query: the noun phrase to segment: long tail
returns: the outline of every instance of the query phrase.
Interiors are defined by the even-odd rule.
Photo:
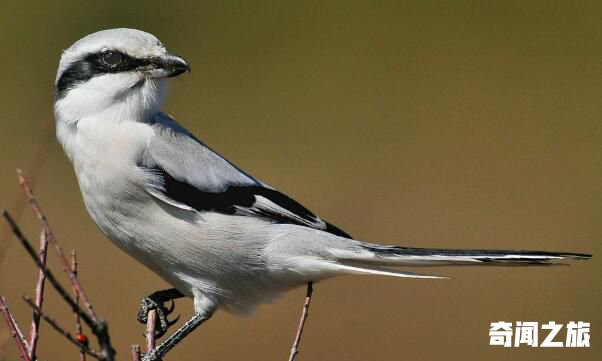
[[[359,242],[359,252],[343,252],[337,256],[343,271],[352,273],[375,274],[411,278],[446,278],[443,277],[396,271],[383,268],[385,266],[408,266],[412,267],[423,266],[487,265],[508,266],[549,265],[563,264],[562,261],[575,260],[591,260],[592,254],[561,252],[531,251],[520,250],[516,251],[510,250],[450,249],[413,248],[409,247],[388,246]]]

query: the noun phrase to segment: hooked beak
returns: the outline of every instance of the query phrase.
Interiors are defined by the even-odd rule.
[[[174,77],[180,75],[186,71],[190,72],[191,70],[190,66],[186,60],[178,56],[170,54],[168,54],[162,57],[151,60],[151,69],[148,70],[149,75],[154,78],[159,78]]]

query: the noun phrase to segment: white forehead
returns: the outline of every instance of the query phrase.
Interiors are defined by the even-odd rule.
[[[58,73],[62,73],[71,63],[78,60],[91,53],[96,53],[105,49],[116,50],[120,51],[134,57],[140,58],[164,55],[167,51],[158,38],[151,34],[140,30],[124,28],[118,28],[99,31],[88,35],[74,43],[71,47],[65,50],[60,61]]]

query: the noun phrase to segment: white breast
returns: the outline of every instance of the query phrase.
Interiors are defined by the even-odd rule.
[[[83,197],[88,211],[94,220],[105,233],[119,225],[123,218],[137,213],[148,199],[141,185],[140,172],[136,166],[136,160],[153,134],[152,129],[145,124],[125,121],[115,122],[110,119],[90,118],[83,118],[76,124],[75,129],[71,129],[63,144],[73,163]],[[114,241],[118,241],[116,235],[110,235]]]

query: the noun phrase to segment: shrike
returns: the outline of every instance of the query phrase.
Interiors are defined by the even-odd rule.
[[[181,57],[171,54],[155,36],[142,31],[130,29],[113,29],[96,32],[83,38],[63,52],[55,81],[55,112],[57,137],[74,167],[87,210],[102,232],[118,246],[171,284],[175,289],[156,292],[144,300],[138,319],[145,322],[147,310],[155,308],[160,316],[159,333],[163,334],[169,325],[166,317],[169,312],[163,305],[167,300],[188,296],[194,299],[194,317],[157,348],[157,358],[220,308],[236,314],[247,313],[257,306],[292,288],[340,275],[357,274],[380,275],[408,278],[440,278],[434,276],[391,270],[391,266],[482,265],[521,265],[553,263],[563,259],[586,259],[591,255],[574,253],[494,250],[450,250],[387,246],[355,240],[343,231],[319,217],[293,199],[242,170],[207,146],[160,109],[166,93],[166,80],[190,70],[189,64]]]

